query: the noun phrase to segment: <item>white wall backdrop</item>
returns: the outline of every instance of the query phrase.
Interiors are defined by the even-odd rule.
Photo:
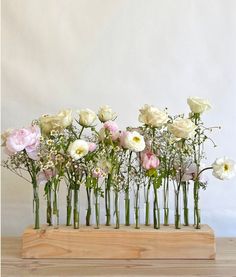
[[[109,104],[119,115],[118,122],[121,127],[138,124],[137,117],[139,107],[146,103],[152,104],[161,108],[168,105],[170,113],[188,112],[186,97],[193,95],[209,98],[214,108],[204,116],[208,125],[222,125],[222,130],[214,135],[218,148],[208,148],[209,164],[217,157],[226,155],[236,159],[235,135],[236,109],[236,1],[226,0],[79,0],[2,0],[2,130],[11,127],[20,127],[28,125],[32,119],[46,113],[55,113],[62,108],[71,108],[75,110],[88,107],[96,111],[101,104]],[[209,176],[209,185],[206,192],[201,193],[202,221],[211,225],[215,230],[217,236],[236,236],[236,179],[224,183]],[[30,186],[6,170],[2,168],[2,235],[20,235],[24,228],[32,222],[32,192]],[[61,201],[65,203],[65,192],[62,187]],[[66,212],[61,210],[62,222]],[[85,201],[80,208],[85,211]]]

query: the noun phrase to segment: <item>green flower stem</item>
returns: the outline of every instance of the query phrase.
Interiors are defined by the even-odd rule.
[[[38,187],[37,185],[34,185],[33,191],[34,197],[33,195],[34,211],[34,218],[35,222],[34,225],[34,229],[40,229],[39,211],[39,202]]]
[[[58,228],[59,226],[59,214],[58,205],[58,201],[57,196],[58,198],[57,191],[57,186],[54,187],[53,200],[53,210],[54,224],[54,228]]]
[[[68,187],[67,202],[67,213],[66,222],[66,226],[71,226],[71,222],[72,206],[72,190],[70,186]]]
[[[110,200],[111,196],[111,189],[110,191],[111,183],[111,178],[112,178],[111,174],[108,174],[107,183],[106,181],[105,196],[105,201],[106,217],[106,226],[110,226],[111,210],[111,204]]]
[[[153,211],[153,215],[154,229],[159,229],[160,227],[160,211],[159,206],[158,195],[157,188],[154,187],[154,198]]]
[[[184,218],[184,224],[185,226],[189,226],[189,217],[188,200],[188,194],[189,186],[187,182],[183,182],[182,184],[183,194],[183,202]]]
[[[137,185],[137,189],[135,193],[135,229],[140,229],[139,220],[139,185]]]
[[[200,229],[201,227],[200,223],[201,223],[200,215],[199,202],[199,182],[196,180],[194,183],[194,224],[196,229]]]
[[[126,190],[125,193],[125,226],[130,226],[130,197],[129,190]]]
[[[75,188],[74,191],[74,206],[73,213],[74,225],[74,229],[79,229],[79,189]]]
[[[149,216],[150,204],[149,200],[150,188],[150,181],[149,181],[145,195],[145,225],[148,226],[150,225],[149,220]]]
[[[48,186],[47,197],[47,222],[49,226],[52,226],[52,209],[51,194],[51,185]]]
[[[117,191],[115,191],[115,214],[116,222],[115,229],[119,229],[120,227],[120,218],[119,203],[119,192]]]
[[[164,226],[168,226],[169,224],[169,202],[168,204],[169,198],[169,178],[167,178],[169,177],[165,178],[164,183]]]
[[[132,155],[132,151],[130,151],[128,162],[128,166],[127,179],[127,185],[125,189],[125,226],[130,226],[130,191],[129,193],[130,187],[130,177],[131,163]]]
[[[94,203],[95,207],[95,215],[96,227],[94,228],[99,229],[100,227],[100,211],[99,196],[97,192],[95,194],[95,205]]]
[[[86,215],[86,226],[90,226],[90,222],[91,214],[92,210],[91,212],[91,188],[86,188],[87,198],[87,206],[88,204]]]
[[[180,217],[179,202],[179,188],[175,193],[175,227],[176,229],[180,229],[181,228],[180,221]]]

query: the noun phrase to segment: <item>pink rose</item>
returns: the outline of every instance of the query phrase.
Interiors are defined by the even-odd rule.
[[[92,152],[96,150],[97,146],[95,143],[91,142],[87,143],[89,144],[89,152]]]
[[[47,169],[49,170],[44,170],[40,171],[37,175],[37,183],[40,185],[45,185],[49,180],[56,175],[56,171],[51,169]]]
[[[153,152],[149,151],[145,151],[141,153],[141,162],[143,167],[147,170],[152,169],[156,169],[159,165],[159,160]]]

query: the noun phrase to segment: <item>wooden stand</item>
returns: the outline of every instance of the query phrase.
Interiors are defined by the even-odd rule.
[[[213,230],[207,225],[202,225],[201,229],[197,230],[192,227],[183,227],[177,230],[172,226],[163,226],[158,230],[154,229],[150,226],[143,226],[139,229],[135,229],[133,226],[127,227],[122,225],[120,229],[114,229],[113,227],[101,226],[101,229],[94,229],[94,227],[82,227],[79,229],[73,229],[73,227],[60,226],[57,230],[52,227],[43,226],[40,230],[36,230],[31,227],[27,228],[23,235],[23,241],[22,258],[68,258],[91,259],[215,259],[215,238]]]

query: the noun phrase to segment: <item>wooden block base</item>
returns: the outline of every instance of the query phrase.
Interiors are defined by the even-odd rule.
[[[101,229],[94,229],[94,227],[86,227],[84,226],[79,229],[73,229],[73,227],[60,226],[57,230],[52,227],[44,226],[39,230],[36,230],[31,227],[27,228],[23,235],[23,241],[22,258],[68,258],[91,259],[215,259],[215,238],[213,230],[207,225],[202,225],[201,229],[197,230],[192,227],[183,227],[177,230],[172,226],[162,226],[158,231],[149,226],[143,226],[139,229],[134,229],[134,227],[121,226],[121,229],[114,229],[113,227],[101,226]]]

